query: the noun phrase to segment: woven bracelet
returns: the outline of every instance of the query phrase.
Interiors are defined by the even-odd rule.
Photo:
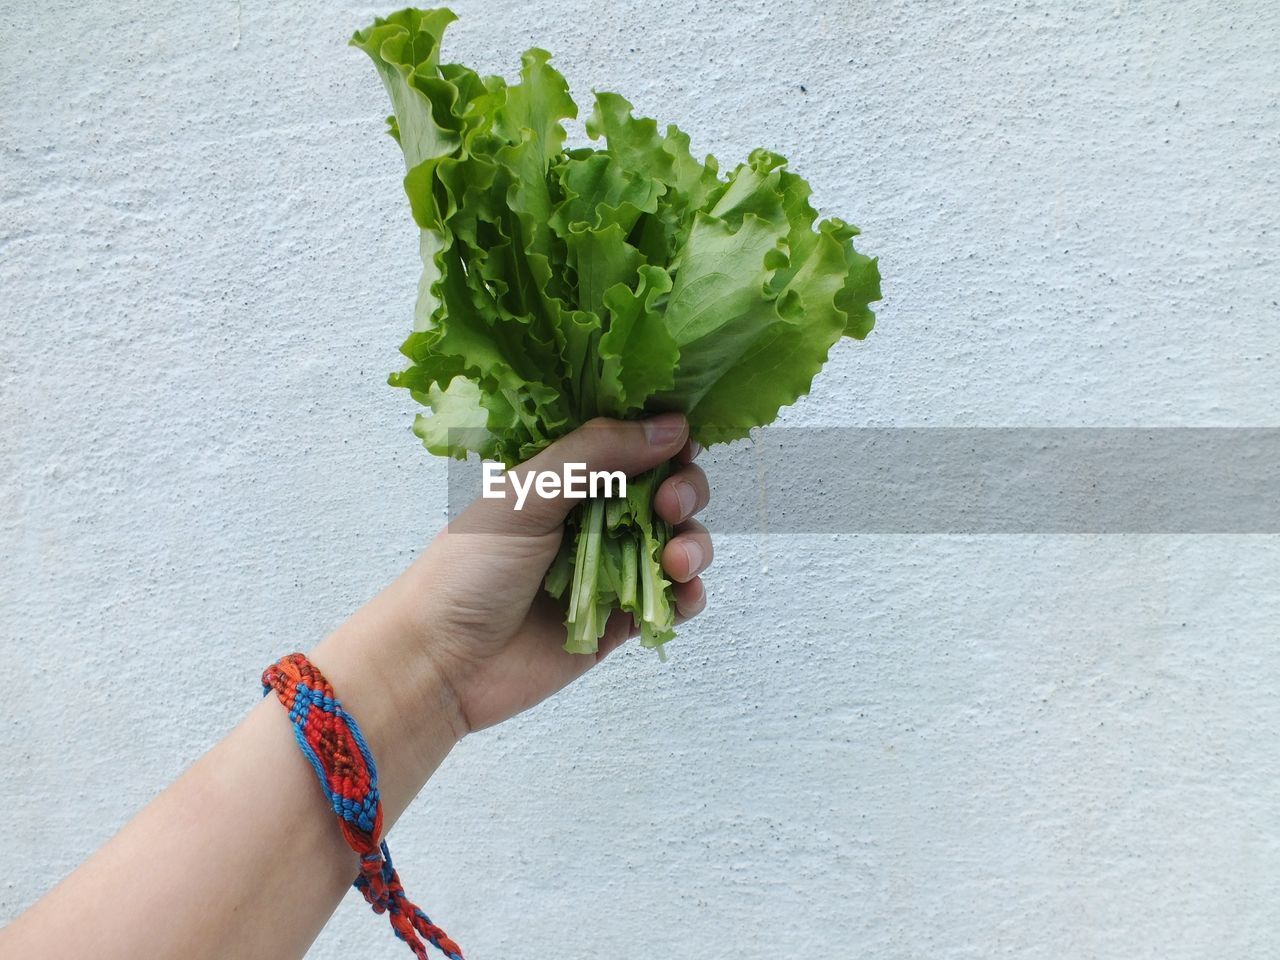
[[[360,873],[353,883],[377,913],[386,913],[396,935],[406,942],[420,960],[428,955],[424,940],[438,948],[449,960],[462,960],[461,948],[407,898],[381,834],[383,815],[374,760],[355,720],[345,712],[332,687],[315,666],[301,653],[292,653],[267,668],[262,677],[264,693],[274,690],[288,712],[298,745],[316,773],[335,814],[340,818],[343,837],[359,857]]]

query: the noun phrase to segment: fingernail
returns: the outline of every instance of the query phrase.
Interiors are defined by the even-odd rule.
[[[673,484],[680,510],[680,519],[684,520],[692,514],[696,505],[696,492],[691,484],[682,481],[678,481]]]
[[[689,576],[693,576],[700,572],[704,557],[702,547],[695,541],[691,540],[683,544],[684,550],[689,568]]]
[[[668,413],[646,420],[644,424],[647,442],[654,447],[662,447],[669,446],[684,435],[686,427],[685,417],[679,413]]]

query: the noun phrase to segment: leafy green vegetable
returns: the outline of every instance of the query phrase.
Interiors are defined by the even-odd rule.
[[[693,436],[704,445],[740,439],[808,391],[834,343],[843,336],[865,338],[875,321],[868,304],[880,298],[878,265],[850,244],[858,229],[837,219],[818,221],[807,184],[774,153],[758,149],[724,178],[714,158],[695,159],[684,132],[633,116],[630,103],[615,93],[598,93],[586,130],[597,147],[566,148],[563,121],[578,114],[563,77],[550,66],[548,52],[534,48],[524,53],[517,85],[439,60],[442,34],[455,17],[449,10],[404,10],[376,21],[351,39],[373,59],[393,104],[388,130],[403,149],[407,172],[403,182],[419,232],[423,267],[412,332],[401,349],[413,363],[389,379],[431,410],[414,427],[431,453],[463,458],[472,453],[512,466],[596,415],[631,418],[674,409],[687,414]],[[568,651],[593,652],[612,608],[628,611],[639,621],[644,645],[659,647],[673,636],[673,602],[659,559],[671,531],[652,511],[652,494],[667,472],[665,467],[630,481],[626,498],[586,502],[573,516],[545,588],[565,603]]]

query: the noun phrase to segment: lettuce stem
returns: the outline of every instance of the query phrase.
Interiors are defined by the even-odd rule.
[[[604,501],[598,498],[591,500],[585,505],[578,536],[574,581],[569,601],[568,632],[566,647],[570,652],[591,653],[596,650],[602,626],[599,622],[597,592],[600,571],[605,510]]]

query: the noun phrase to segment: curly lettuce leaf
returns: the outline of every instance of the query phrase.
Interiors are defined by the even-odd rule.
[[[686,132],[640,117],[618,93],[597,92],[585,126],[592,145],[567,148],[564,121],[579,114],[567,84],[541,48],[524,52],[516,84],[441,60],[442,39],[454,16],[449,10],[405,10],[378,19],[351,40],[372,59],[393,106],[387,129],[404,153],[404,187],[418,232],[422,266],[411,333],[401,348],[411,365],[388,378],[427,408],[414,427],[431,453],[459,457],[476,454],[514,465],[594,416],[635,417],[676,409],[688,415],[693,436],[705,445],[743,437],[804,394],[840,338],[865,339],[875,323],[871,303],[881,298],[878,262],[853,249],[857,228],[839,219],[819,220],[806,183],[775,153],[759,149],[724,176],[715,157],[695,158]],[[576,510],[546,588],[565,601],[570,649],[589,651],[614,606],[638,617],[646,643],[659,646],[670,637],[673,609],[659,560],[668,532],[645,505]],[[640,479],[635,488],[651,493],[656,474]]]

